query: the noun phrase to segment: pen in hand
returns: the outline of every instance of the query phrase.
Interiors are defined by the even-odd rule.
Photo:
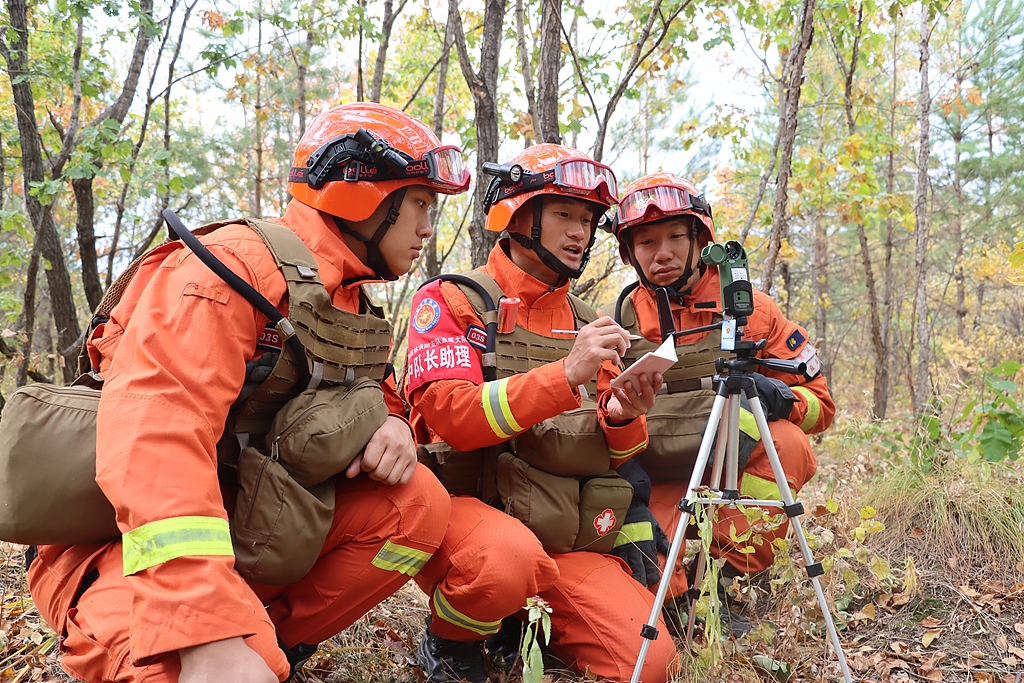
[[[579,331],[577,330],[553,329],[550,331],[554,334],[559,334],[577,336]],[[645,339],[641,335],[629,334],[627,338],[631,341]]]

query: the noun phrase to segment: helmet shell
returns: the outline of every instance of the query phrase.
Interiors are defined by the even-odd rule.
[[[570,192],[552,183],[549,183],[536,190],[513,195],[507,198],[495,201],[488,211],[485,228],[490,231],[501,232],[507,228],[514,214],[534,197],[546,194],[564,196],[591,202],[601,205],[606,209],[612,205],[596,189],[588,193]],[[554,168],[557,162],[570,159],[592,159],[584,153],[572,148],[551,143],[543,143],[529,147],[511,159],[508,163],[520,165],[524,170],[534,173],[548,171]]]
[[[333,108],[316,116],[310,124],[295,149],[293,166],[306,168],[311,155],[324,144],[342,135],[355,133],[364,127],[414,159],[419,159],[441,144],[431,128],[414,117],[390,107],[374,103],[350,103]],[[327,182],[317,190],[302,182],[290,182],[287,189],[296,200],[308,206],[349,221],[359,221],[370,217],[384,199],[391,193],[403,187],[419,184],[435,188],[426,177],[376,181],[359,180],[353,183],[341,180]]]

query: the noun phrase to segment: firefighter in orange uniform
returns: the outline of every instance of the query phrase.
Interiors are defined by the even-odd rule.
[[[486,229],[509,234],[492,249],[487,264],[452,281],[433,280],[423,286],[413,300],[405,387],[418,437],[452,495],[452,517],[442,545],[415,580],[431,599],[428,629],[418,649],[418,659],[431,682],[487,681],[481,644],[504,627],[511,628],[528,598],[539,594],[552,608],[551,650],[569,666],[609,680],[628,680],[641,644],[640,629],[652,610],[652,594],[631,578],[632,569],[614,554],[617,539],[642,526],[651,533],[650,511],[633,501],[633,488],[614,472],[646,445],[644,413],[653,403],[661,375],[645,376],[621,389],[608,386],[630,342],[622,329],[569,293],[569,281],[581,276],[593,244],[596,220],[615,202],[616,182],[612,171],[568,147],[544,144],[531,147],[503,166],[492,165]],[[665,681],[676,653],[669,637],[655,642],[643,678],[649,683]],[[555,492],[549,501],[541,490]]]
[[[30,562],[27,580],[39,611],[60,636],[64,670],[83,681],[220,682],[284,681],[326,639],[334,636],[417,574],[442,540],[450,508],[449,497],[433,475],[416,461],[415,443],[392,377],[379,382],[389,414],[348,468],[334,476],[334,517],[322,547],[312,548],[313,568],[290,585],[263,585],[243,579],[236,568],[229,522],[238,480],[218,472],[218,450],[239,434],[227,433],[237,401],[245,404],[245,387],[259,381],[260,359],[282,359],[280,337],[264,316],[177,241],[154,250],[144,259],[109,319],[96,321],[88,346],[93,367],[105,380],[97,424],[97,480],[116,511],[122,539],[104,544],[40,547]],[[457,148],[443,147],[428,126],[402,112],[376,104],[352,104],[333,109],[316,117],[297,146],[289,187],[294,198],[277,222],[312,262],[295,279],[322,282],[320,303],[297,300],[267,241],[244,221],[225,224],[202,238],[209,251],[284,313],[302,306],[355,329],[382,329],[385,361],[391,332],[360,289],[363,283],[392,280],[408,271],[432,230],[426,211],[437,193],[465,192],[470,181]],[[375,364],[373,379],[386,378],[382,363]],[[380,150],[391,155],[391,166],[380,162]],[[315,368],[319,350],[306,346]],[[341,350],[357,360],[361,349]]]
[[[626,287],[617,302],[601,309],[629,331],[644,336],[646,342],[633,342],[624,363],[659,344],[667,333],[708,325],[722,318],[718,268],[700,263],[701,248],[715,240],[710,206],[692,183],[665,172],[642,177],[628,186],[620,202],[615,227],[623,261],[634,266],[640,281]],[[720,331],[677,337],[678,364],[665,373],[665,388],[647,415],[651,444],[636,460],[652,481],[651,509],[670,538],[674,533],[679,511],[715,395],[710,382],[720,350]],[[753,375],[791,491],[798,492],[814,474],[817,465],[807,435],[825,430],[836,412],[815,351],[804,328],[788,320],[769,296],[754,290],[754,313],[749,316],[743,339],[768,342],[760,357],[805,360],[808,374],[801,376],[770,371]],[[752,525],[741,510],[719,507],[714,525],[713,555],[724,558],[723,576],[727,578],[764,570],[773,563],[772,539],[786,536],[788,520],[777,526],[756,520],[752,535],[745,537]],[[751,413],[741,410],[741,496],[759,499],[780,499],[779,490]],[[670,304],[673,330],[662,330],[655,289],[665,288]],[[672,573],[672,595],[681,596],[688,584],[681,567]],[[733,623],[733,632],[742,632],[747,624]],[[744,621],[741,614],[732,614],[737,623]]]

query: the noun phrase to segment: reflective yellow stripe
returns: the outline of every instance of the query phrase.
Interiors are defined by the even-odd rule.
[[[502,621],[487,622],[477,621],[454,609],[441,592],[439,587],[434,592],[432,602],[438,617],[455,625],[481,635],[488,636],[498,632]]]
[[[747,410],[741,408],[739,423],[740,421],[739,429],[756,441],[760,441],[760,433],[753,414]]]
[[[123,572],[127,576],[177,558],[191,556],[234,556],[228,521],[219,518],[195,516],[184,516],[155,521],[137,528],[123,535]]]
[[[645,440],[633,447],[623,451],[613,449],[609,449],[612,459],[615,460],[627,458],[644,449],[648,445],[648,441],[646,438]]]
[[[393,571],[413,577],[419,572],[432,555],[426,552],[394,543],[388,540],[371,562],[372,565],[386,571]]]
[[[648,522],[640,522],[624,524],[612,547],[618,547],[631,542],[650,541],[654,540],[652,523]]]
[[[482,403],[486,418],[493,432],[501,438],[505,439],[513,437],[524,429],[516,422],[508,403],[507,388],[508,381],[512,378],[506,378],[501,380],[486,382],[482,385]]]
[[[758,500],[781,500],[781,494],[779,487],[774,480],[767,480],[757,476],[747,473],[743,473],[740,489],[741,495],[747,497]],[[791,493],[795,496],[797,492],[791,489]]]
[[[794,392],[803,398],[807,404],[807,409],[804,420],[799,427],[806,433],[811,431],[817,423],[821,414],[821,406],[820,399],[810,390],[802,386],[790,387]]]

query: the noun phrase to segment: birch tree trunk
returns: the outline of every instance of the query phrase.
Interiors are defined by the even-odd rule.
[[[491,249],[497,240],[498,233],[489,233],[485,228],[484,198],[488,182],[481,165],[486,161],[498,162],[499,139],[496,91],[503,23],[507,0],[486,0],[483,31],[480,49],[481,58],[479,71],[474,71],[469,54],[457,0],[448,0],[448,22],[453,31],[453,39],[461,70],[474,100],[476,131],[476,166],[473,215],[469,228],[471,240],[471,254],[473,267],[477,267],[484,264]]]
[[[773,212],[773,224],[760,287],[761,291],[768,293],[772,287],[775,268],[782,242],[788,231],[788,218],[786,214],[788,198],[788,184],[792,163],[792,154],[796,133],[800,96],[803,78],[805,58],[813,40],[814,17],[816,8],[816,0],[804,0],[801,20],[800,39],[795,49],[796,53],[786,90],[786,103],[780,139],[779,158],[779,168],[775,191],[775,202]]]
[[[930,19],[927,5],[922,2],[920,26],[920,75],[921,83],[919,99],[919,137],[917,154],[914,199],[915,231],[915,263],[916,275],[915,298],[915,326],[918,350],[913,397],[914,412],[921,413],[930,401],[932,393],[930,370],[930,331],[926,293],[927,277],[927,253],[929,233],[928,200],[929,181],[928,166],[930,155],[930,107],[931,103],[929,86],[930,32]]]
[[[541,44],[539,57],[537,113],[540,127],[536,134],[538,141],[550,143],[561,144],[561,136],[559,128],[559,76],[561,65],[561,22],[562,0],[542,0],[541,27]]]
[[[449,57],[453,34],[450,23],[446,23],[441,59],[439,64],[432,123],[434,133],[440,140],[443,132],[445,101]],[[438,199],[433,202],[429,208],[428,213],[434,232],[424,246],[424,273],[427,279],[441,274],[441,264],[439,259],[437,246],[438,232],[437,228],[440,219],[442,202]]]

